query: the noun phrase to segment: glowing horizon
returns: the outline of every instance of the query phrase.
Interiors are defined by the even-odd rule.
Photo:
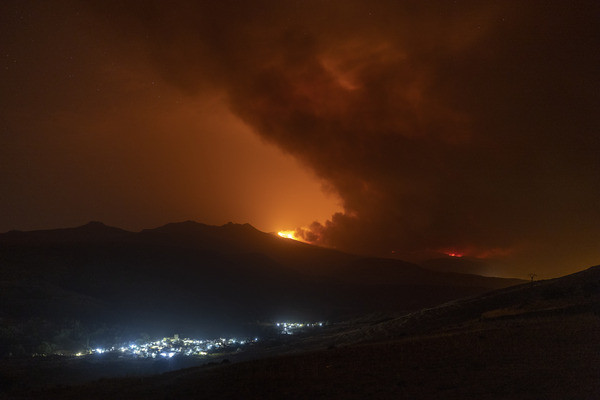
[[[294,240],[298,241],[302,241],[301,239],[296,236],[295,235],[295,231],[293,230],[285,230],[277,232],[277,235],[280,237]]]

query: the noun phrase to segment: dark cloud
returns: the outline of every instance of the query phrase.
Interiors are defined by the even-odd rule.
[[[594,3],[490,2],[347,2],[253,3],[222,2],[195,5],[188,9],[167,7],[142,21],[154,40],[149,43],[155,61],[166,79],[186,90],[204,84],[207,74],[227,91],[232,110],[259,134],[312,167],[343,199],[344,213],[335,214],[328,222],[314,224],[297,232],[312,242],[363,253],[412,255],[455,250],[478,257],[511,258],[523,267],[537,268],[553,259],[554,265],[592,261],[598,254],[600,212],[596,202],[599,197],[598,80],[598,6]]]
[[[517,273],[543,269],[552,274],[578,269],[598,261],[600,236],[599,94],[599,7],[596,2],[334,1],[297,2],[263,1],[145,2],[100,2],[91,10],[126,42],[135,44],[139,54],[167,81],[191,98],[210,92],[225,92],[231,110],[265,140],[275,144],[313,170],[343,200],[343,212],[333,215],[330,220],[299,229],[298,234],[312,242],[351,251],[372,254],[391,254],[416,259],[448,251],[497,260],[497,272]]]

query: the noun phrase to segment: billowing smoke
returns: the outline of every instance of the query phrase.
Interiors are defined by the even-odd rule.
[[[597,259],[600,234],[599,97],[598,6],[594,3],[429,1],[379,2],[345,0],[328,2],[198,2],[133,6],[108,8],[113,22],[129,39],[140,41],[163,78],[192,96],[214,90],[226,93],[231,110],[259,135],[292,155],[313,171],[343,200],[343,213],[333,215],[329,221],[308,223],[296,233],[305,240],[354,252],[415,258],[436,253],[458,252],[473,256],[512,260],[526,272],[540,264],[560,266],[571,263],[576,270]]]

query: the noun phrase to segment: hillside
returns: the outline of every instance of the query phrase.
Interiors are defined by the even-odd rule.
[[[565,277],[496,291],[380,322],[366,318],[333,326],[320,334],[300,338],[278,349],[266,349],[273,357],[224,365],[199,367],[151,377],[101,381],[76,387],[52,389],[28,394],[36,398],[110,398],[117,396],[130,399],[196,398],[308,398],[515,399],[597,399],[600,388],[600,266]]]
[[[57,349],[71,351],[85,343],[104,343],[112,338],[134,336],[144,333],[153,336],[169,335],[175,332],[192,335],[214,335],[251,332],[256,321],[272,321],[278,319],[327,320],[334,321],[375,311],[396,314],[518,283],[514,280],[429,271],[413,264],[395,260],[364,258],[314,246],[261,232],[249,225],[228,224],[218,227],[191,222],[177,223],[139,232],[130,232],[93,222],[77,228],[27,232],[11,232],[0,235],[0,267],[2,274],[0,300],[0,315],[4,340],[0,355],[36,352],[42,342],[49,342]],[[70,334],[59,334],[67,328]],[[23,335],[32,340],[22,341]]]

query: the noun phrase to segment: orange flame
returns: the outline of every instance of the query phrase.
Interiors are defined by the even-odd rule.
[[[295,231],[291,230],[287,230],[285,231],[280,231],[276,234],[281,237],[294,240],[301,240],[295,236]]]

